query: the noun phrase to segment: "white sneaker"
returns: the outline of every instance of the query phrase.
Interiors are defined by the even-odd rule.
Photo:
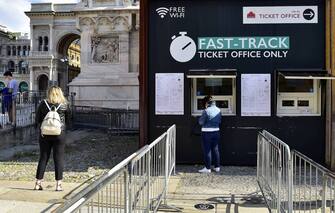
[[[215,168],[214,169],[215,172],[220,172],[220,167],[217,167]]]
[[[211,170],[206,168],[205,166],[203,169],[197,171],[200,173],[211,173]]]

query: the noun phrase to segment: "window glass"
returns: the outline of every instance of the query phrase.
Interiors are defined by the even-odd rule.
[[[282,102],[282,106],[287,107],[294,107],[295,106],[294,101],[295,100],[283,100]]]
[[[233,93],[232,83],[232,79],[226,78],[206,78],[208,79],[202,78],[204,79],[197,79],[197,96],[203,96],[208,95],[217,96],[221,96],[232,95]]]
[[[49,42],[48,37],[44,37],[44,51],[48,51],[49,49],[48,48]]]
[[[223,109],[228,109],[229,107],[229,101],[225,100],[220,101],[222,100],[218,101],[216,101],[216,106]]]
[[[282,76],[279,76],[279,92],[286,93],[313,93],[314,91],[313,84],[313,80],[311,79],[286,79]]]
[[[298,103],[298,107],[309,107],[309,101],[307,100],[299,100]]]
[[[193,112],[198,113],[205,109],[205,104],[202,99],[207,95],[211,95],[216,103],[216,106],[221,109],[221,114],[231,115],[235,114],[235,89],[234,85],[235,79],[233,78],[206,78],[204,75],[204,78],[199,78],[193,79],[193,83],[196,85],[193,89]]]
[[[39,37],[38,42],[39,43],[38,50],[41,51],[42,51],[43,42],[43,38],[41,37]]]
[[[10,56],[11,54],[11,47],[9,46],[7,46],[7,56]]]

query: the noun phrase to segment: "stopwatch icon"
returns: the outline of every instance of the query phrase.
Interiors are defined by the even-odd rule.
[[[192,38],[188,37],[190,36],[186,36],[187,34],[187,32],[179,32],[180,36],[173,36],[172,39],[173,40],[170,46],[170,53],[171,55],[176,61],[184,63],[189,61],[195,56],[196,52],[196,45]]]

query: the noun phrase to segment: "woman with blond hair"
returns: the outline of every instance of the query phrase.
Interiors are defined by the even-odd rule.
[[[36,116],[36,122],[37,126],[41,128],[41,133],[39,139],[40,152],[40,156],[36,174],[36,179],[35,190],[43,190],[42,186],[42,182],[44,174],[50,155],[52,149],[55,168],[56,191],[63,191],[62,187],[61,182],[63,178],[64,158],[65,136],[65,128],[68,109],[68,103],[62,92],[61,87],[53,86],[48,89],[47,95],[47,99],[43,100],[40,104],[37,111]],[[58,134],[43,134],[43,129],[44,122],[48,116],[51,111],[58,113],[61,120],[57,121],[60,125]]]

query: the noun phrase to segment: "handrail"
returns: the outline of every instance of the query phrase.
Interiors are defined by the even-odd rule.
[[[284,142],[277,137],[268,132],[269,131],[263,130],[262,132],[268,140],[270,138],[265,135],[272,135],[270,136],[274,139],[284,147],[288,152],[287,152],[289,160],[291,159],[291,153],[290,149],[291,150],[289,146]]]
[[[322,170],[326,173],[328,173],[333,176],[335,177],[335,173],[334,173],[325,167],[321,165],[305,155],[300,152],[296,150],[292,150],[292,154],[293,153],[303,159],[310,162],[313,166],[318,168],[318,169]]]
[[[85,196],[91,194],[93,195],[97,190],[98,189],[102,187],[101,184],[109,181],[111,179],[126,166],[139,154],[143,152],[143,151],[147,149],[148,145],[146,145],[125,159],[114,167],[108,172],[103,175],[97,180],[95,181],[87,187],[85,188],[77,194],[68,202],[66,202],[62,205],[56,209],[55,213],[70,212],[84,205],[86,200],[92,196]],[[91,193],[94,192],[93,194]]]
[[[274,147],[280,151],[280,147],[275,143],[274,142],[269,140],[268,142],[274,146]],[[266,136],[263,132],[259,132],[259,135],[263,137],[264,139],[268,139],[268,137],[266,137]]]
[[[145,149],[135,157],[134,158],[133,160],[136,161],[143,157],[149,150],[150,152],[150,149],[160,142],[162,139],[163,138],[168,134],[166,132],[163,134],[153,142],[151,144],[147,145]]]
[[[171,173],[170,172],[175,166],[175,153],[176,127],[174,124],[168,132],[164,132],[162,135],[149,145],[144,146],[140,150],[133,154],[85,188],[76,195],[55,210],[56,213],[64,212],[68,213],[73,212],[81,212],[82,209],[89,209],[93,212],[103,210],[109,211],[116,210],[129,213],[136,212],[139,210],[155,211],[160,207],[162,200],[166,204],[166,194]]]
[[[321,210],[323,213],[333,209],[333,205],[328,203],[335,201],[335,173],[326,168],[305,155],[296,150],[290,150],[289,146],[279,139],[264,130],[258,133],[257,176],[257,180],[264,196],[263,190],[273,192],[276,201],[280,201],[277,206],[271,205],[278,212],[292,213],[295,212],[308,212]],[[273,163],[264,161],[265,158],[276,159],[276,157],[283,158],[282,168],[273,168]],[[263,178],[263,174],[267,175],[277,171],[279,175],[280,173],[281,179],[271,175],[266,178],[264,183],[260,182],[261,178]],[[278,145],[279,149],[284,152],[278,156],[278,154],[269,148],[271,146],[276,147],[274,144]],[[281,183],[281,187],[276,190],[276,185],[267,185],[267,182]],[[266,203],[273,201],[265,196]],[[320,200],[322,200],[322,204],[320,206]],[[261,143],[263,141],[266,143]]]

